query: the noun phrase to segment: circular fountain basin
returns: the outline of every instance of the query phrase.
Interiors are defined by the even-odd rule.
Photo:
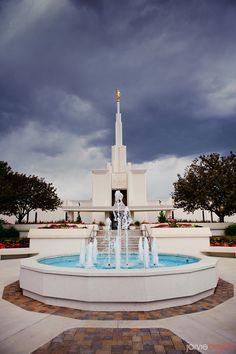
[[[96,268],[87,269],[79,266],[79,255],[65,255],[49,257],[39,256],[21,260],[20,285],[23,290],[23,294],[48,304],[95,311],[103,310],[108,311],[152,310],[192,303],[213,293],[218,281],[218,277],[215,259],[206,257],[200,258],[182,255],[159,255],[159,265],[155,267],[150,259],[150,268],[143,268],[143,264],[138,261],[138,255],[130,255],[128,268],[124,263],[123,269],[114,269],[114,263],[111,259],[111,267],[107,263],[107,258],[99,254]]]
[[[196,257],[190,256],[179,255],[163,254],[159,255],[159,259],[158,264],[154,264],[151,253],[150,255],[150,263],[148,268],[152,268],[169,267],[178,266],[195,263],[200,261],[200,259]],[[38,260],[39,263],[42,264],[59,267],[74,268],[81,268],[85,269],[87,267],[80,264],[80,255],[69,255],[65,256],[47,257]],[[126,264],[126,254],[122,253],[121,256],[121,269],[143,269],[144,265],[142,261],[140,261],[137,253],[129,253],[128,264]],[[99,253],[96,262],[92,268],[93,269],[105,269],[109,270],[116,269],[115,260],[115,256],[113,253],[110,258],[110,262],[108,264],[108,255],[105,253]]]

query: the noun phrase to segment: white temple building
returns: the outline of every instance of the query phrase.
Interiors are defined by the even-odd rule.
[[[116,190],[120,190],[124,196],[123,202],[129,207],[133,221],[157,221],[158,214],[161,210],[165,211],[167,217],[171,217],[174,208],[170,198],[167,202],[155,201],[151,202],[147,200],[146,175],[147,170],[134,168],[130,162],[127,163],[127,152],[126,147],[123,143],[122,128],[122,122],[120,110],[120,99],[121,95],[118,89],[116,91],[116,99],[117,109],[115,123],[115,143],[112,147],[112,154],[111,163],[107,163],[107,168],[92,171],[92,196],[91,200],[77,201],[64,201],[63,205],[63,209],[67,214],[67,216],[71,221],[76,220],[77,213],[79,212],[83,221],[88,222],[96,221],[97,222],[104,221],[108,216],[112,218],[112,207],[114,204],[114,195]]]

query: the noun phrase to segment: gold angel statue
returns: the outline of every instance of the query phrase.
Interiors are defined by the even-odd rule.
[[[121,93],[119,89],[117,87],[116,92],[116,101],[119,102],[120,102]]]

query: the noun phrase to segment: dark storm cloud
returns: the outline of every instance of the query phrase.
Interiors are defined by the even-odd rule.
[[[114,121],[115,105],[113,96],[115,87],[120,87],[122,91],[122,106],[125,143],[128,147],[129,159],[138,162],[154,159],[163,154],[174,154],[178,156],[191,155],[212,151],[223,151],[235,150],[236,110],[236,53],[235,42],[236,24],[235,20],[236,10],[235,1],[199,0],[159,1],[155,0],[117,1],[89,1],[63,0],[59,2],[47,0],[37,1],[24,0],[18,1],[0,1],[0,125],[2,137],[34,120],[50,130],[56,127],[63,131],[86,135],[107,127],[111,132],[102,139],[94,137],[90,144],[109,146],[114,140]],[[48,146],[48,156],[55,154]]]

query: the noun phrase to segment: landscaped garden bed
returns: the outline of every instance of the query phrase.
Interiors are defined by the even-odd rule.
[[[236,224],[231,224],[226,228],[224,232],[225,236],[219,236],[221,237],[214,236],[216,237],[211,237],[210,242],[210,246],[227,247],[236,247]]]
[[[210,246],[215,247],[236,247],[236,237],[226,236],[220,237],[214,236],[216,237],[211,237],[210,242]]]
[[[20,236],[19,231],[18,231],[13,227],[9,227],[11,228],[7,229],[3,227],[3,223],[0,223],[0,249],[7,248],[22,248],[29,247],[29,239],[25,238],[20,238]]]
[[[179,223],[174,220],[170,220],[172,221],[169,221],[165,223],[158,223],[155,225],[150,228],[191,228],[196,226],[189,223]]]
[[[0,243],[0,249],[7,248],[24,248],[29,247],[29,239],[25,238],[21,239],[15,240],[1,240]]]
[[[76,224],[78,223],[71,223],[66,222],[62,223],[55,223],[45,226],[39,227],[39,229],[59,229],[76,228],[74,229],[78,228],[82,228],[87,229],[87,226],[82,223]]]

